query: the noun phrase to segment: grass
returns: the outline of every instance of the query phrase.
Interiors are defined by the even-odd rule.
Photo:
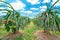
[[[5,26],[0,26],[0,38],[1,38],[9,33],[9,32],[6,31],[4,27]]]
[[[34,23],[31,21],[29,28],[26,28],[22,31],[24,31],[23,35],[21,35],[21,36],[16,38],[16,40],[25,40],[23,39],[27,40],[31,40],[35,38],[34,33],[38,30],[43,30],[40,28],[36,28]],[[0,35],[1,39],[3,36],[8,34],[10,32],[6,32],[5,28],[1,26],[0,31]],[[9,40],[9,39],[8,38],[8,40]]]
[[[35,27],[34,23],[31,21],[29,28],[24,29],[24,35],[23,35],[25,40],[33,40],[35,38],[34,34],[38,29],[39,31],[39,29]]]
[[[35,38],[34,33],[38,30],[42,30],[44,29],[39,27],[38,29],[38,27],[36,28],[33,22],[31,22],[29,28],[26,28],[22,31],[24,31],[23,35],[22,35],[18,37],[17,36],[15,40],[33,40]],[[5,28],[1,26],[0,27],[0,38],[4,37],[3,36],[8,34],[10,32],[6,32]],[[54,32],[55,35],[60,35],[60,32],[56,31],[58,32]],[[8,38],[8,40],[9,40],[9,39]]]
[[[38,30],[37,29],[33,27],[28,28],[24,29],[24,31],[25,33],[19,37],[16,38],[16,40],[24,40],[25,37],[26,40],[30,40],[33,39],[34,35],[33,36],[34,31]],[[0,38],[1,38],[9,33],[9,32],[6,31],[4,27],[0,26]],[[7,40],[9,40],[8,38]],[[23,37],[24,37],[24,38],[23,39]]]
[[[53,33],[56,34],[54,35],[60,36],[60,32],[58,31]]]
[[[25,30],[24,29],[24,34],[25,40],[32,40],[34,38],[34,34],[36,30],[37,32],[37,29],[33,27],[32,27],[30,28],[29,28]]]

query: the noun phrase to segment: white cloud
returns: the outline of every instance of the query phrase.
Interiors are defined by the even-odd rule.
[[[33,12],[31,11],[24,11],[24,13],[31,14]]]
[[[40,8],[45,9],[48,7],[46,6],[40,6]]]
[[[41,3],[39,1],[39,0],[25,0],[28,2],[32,4],[33,5]]]
[[[18,0],[14,1],[16,2],[10,3],[13,7],[15,10],[24,10],[24,7],[27,6],[20,1]]]
[[[49,0],[44,0],[43,3],[49,3],[51,1]]]
[[[30,10],[38,10],[40,8],[30,8]]]
[[[42,9],[40,10],[41,12],[46,11],[46,9]]]
[[[40,11],[46,11],[47,7],[45,6],[40,6]]]
[[[33,15],[37,16],[35,15],[39,14],[39,12],[34,12]]]
[[[55,6],[60,6],[60,1],[56,3]],[[53,0],[52,4],[53,4],[58,0]]]
[[[30,14],[33,12],[29,10],[27,11],[20,11],[24,13]]]
[[[24,12],[24,10],[20,10],[20,12]]]
[[[0,9],[6,9],[4,7],[0,7]]]

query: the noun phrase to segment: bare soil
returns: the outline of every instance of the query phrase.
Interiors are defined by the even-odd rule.
[[[35,38],[34,40],[60,40],[60,38],[59,37],[54,35],[55,34],[47,34],[40,30],[38,30],[38,32],[37,30],[35,34],[34,32]]]
[[[22,32],[24,31],[20,30],[19,31],[14,34],[15,33],[10,33],[2,38],[2,40],[15,40],[16,37],[18,37],[24,33]]]
[[[35,38],[32,39],[35,40],[60,40],[60,36],[57,36],[53,34],[50,34],[50,35],[43,32],[43,30],[39,30],[34,33]],[[7,39],[12,40],[16,40],[16,37],[18,37],[24,33],[21,29],[20,31],[16,32],[15,34],[11,33],[3,37],[2,40],[9,40]]]

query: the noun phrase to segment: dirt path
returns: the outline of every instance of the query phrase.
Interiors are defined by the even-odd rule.
[[[47,35],[45,32],[44,34],[41,30],[37,30],[39,31],[35,31],[37,32],[33,34],[37,37],[33,40],[60,40],[60,38],[58,36],[52,35]]]
[[[34,36],[33,40],[60,40],[60,37],[53,35],[47,35],[45,32],[44,34],[42,30],[39,30],[34,33],[35,38]],[[16,40],[16,37],[19,37],[22,33],[23,35],[23,31],[20,30],[20,31],[15,34],[11,33],[3,37],[2,40],[8,40],[6,39],[12,40]]]
[[[17,37],[18,37],[23,34],[23,31],[22,30],[18,30],[20,31],[16,33],[15,34],[11,33],[3,37],[2,40],[15,40],[16,38]]]

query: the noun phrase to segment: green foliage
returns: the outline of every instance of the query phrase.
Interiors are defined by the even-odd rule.
[[[9,10],[9,9],[0,9],[0,11],[7,11],[5,16],[3,17],[3,20],[6,20],[6,22],[5,22],[5,27],[6,29],[9,33],[10,29],[12,29],[13,31],[16,31],[17,30],[18,31],[20,26],[20,13],[16,12],[13,7],[8,3],[4,1],[0,1],[1,2],[5,3],[4,7],[5,6],[12,9],[12,10]],[[12,27],[12,28],[9,28]],[[8,6],[8,5],[10,5]],[[14,22],[14,21],[16,21]],[[3,4],[2,5],[3,5]],[[8,4],[8,5],[7,4]],[[1,5],[0,6],[1,6]]]
[[[42,25],[42,23],[41,25],[42,21],[37,19],[34,19],[32,20],[35,26],[41,27]]]
[[[19,30],[19,26],[20,28],[24,29],[24,35],[21,35],[21,36],[16,38],[16,40],[24,40],[25,39],[25,40],[33,40],[34,37],[34,33],[38,30],[38,28],[35,28],[36,24],[38,26],[44,25],[42,27],[44,27],[44,29],[49,31],[49,28],[52,28],[52,29],[54,28],[57,29],[58,28],[58,31],[60,31],[60,28],[59,25],[60,25],[60,20],[59,17],[57,16],[58,13],[56,13],[56,11],[52,11],[52,9],[51,8],[60,0],[57,1],[51,6],[51,8],[50,7],[48,7],[48,5],[47,5],[47,9],[46,12],[44,12],[41,14],[41,16],[38,17],[38,18],[40,17],[40,19],[39,20],[34,19],[31,22],[30,19],[28,17],[23,17],[20,15],[21,14],[15,11],[13,8],[9,3],[2,1],[2,2],[7,4],[10,5],[8,6],[9,8],[11,8],[12,10],[10,10],[9,9],[7,10],[7,9],[0,9],[0,12],[2,10],[2,11],[7,11],[7,13],[6,16],[3,17],[5,21],[6,20],[6,24],[5,24],[5,27],[8,32],[10,31],[10,28],[12,31],[14,33]],[[29,28],[24,29],[26,27],[26,25],[28,25],[29,24],[30,26]],[[55,34],[57,35],[60,35],[60,32],[56,32]],[[4,29],[3,33],[0,33],[0,36],[1,36],[1,34],[3,35],[3,33],[6,33]],[[9,21],[10,18],[11,20]],[[1,31],[2,29],[0,29]],[[41,18],[43,18],[41,19]],[[1,21],[3,21],[1,20]],[[57,26],[55,27],[55,26]],[[10,7],[9,6],[10,6]],[[43,28],[42,29],[43,29]],[[24,38],[23,37],[24,37]]]
[[[15,39],[17,40],[24,40],[23,35],[20,35],[20,36]]]
[[[7,31],[8,32],[9,32],[11,28],[13,33],[14,32],[16,31],[16,27],[15,23],[11,20],[7,21],[9,22],[5,21],[6,23],[5,24],[5,28]]]
[[[1,38],[8,34],[8,31],[7,33],[3,25],[1,26],[0,27],[0,38]],[[9,33],[10,33],[10,32],[9,31]]]
[[[35,26],[32,20],[30,23],[30,27],[34,27]]]
[[[32,27],[28,28],[25,30],[25,31],[30,34],[36,30],[38,30],[36,28]]]
[[[20,28],[23,30],[26,26],[30,24],[30,18],[21,16],[20,21]]]
[[[9,25],[6,24],[5,27],[8,33],[10,30],[10,29]]]
[[[58,31],[54,32],[55,35],[60,36],[60,32]]]
[[[41,13],[41,14],[38,18],[39,20],[39,17],[43,19],[42,21],[44,21],[40,23],[43,24],[42,28],[43,26],[45,31],[46,29],[47,33],[50,29],[51,27],[52,29],[50,30],[54,30],[55,32],[54,27],[56,29],[57,28],[59,32],[60,30],[59,23],[57,19],[58,19],[58,15],[57,17],[58,12],[53,10],[56,10],[52,8],[54,7],[54,5],[60,0],[58,0],[50,7],[49,8],[48,3],[46,4],[47,8],[47,10],[45,12]]]
[[[25,29],[24,32],[24,36],[25,40],[33,40],[35,36],[34,35],[34,34],[38,29],[34,27],[33,27],[29,26],[31,27]]]

